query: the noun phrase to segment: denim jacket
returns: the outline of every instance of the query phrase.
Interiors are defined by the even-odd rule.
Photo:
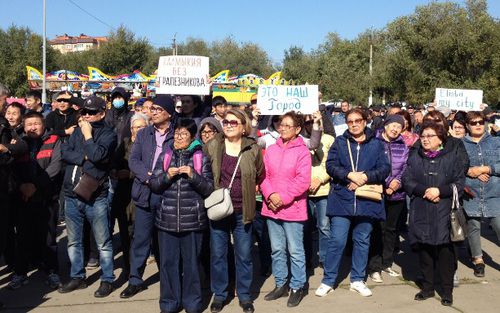
[[[500,216],[500,138],[492,136],[486,132],[479,142],[475,143],[468,135],[463,139],[464,144],[470,159],[470,167],[485,165],[491,167],[490,179],[486,184],[476,178],[466,177],[466,184],[474,194],[475,198],[464,196],[464,207],[468,216],[473,217],[496,217]]]

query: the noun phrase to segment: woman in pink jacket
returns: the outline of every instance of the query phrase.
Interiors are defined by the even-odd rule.
[[[307,192],[310,185],[312,163],[310,154],[302,138],[298,136],[304,125],[303,116],[290,111],[281,117],[279,129],[280,137],[275,144],[270,146],[267,150],[264,159],[266,176],[261,185],[261,190],[265,200],[261,214],[266,217],[272,249],[272,269],[276,285],[275,289],[265,296],[265,300],[269,301],[288,296],[288,288],[292,289],[286,306],[291,307],[297,306],[305,295],[304,285],[306,281],[306,268],[303,241],[303,230],[304,224],[307,219]],[[287,256],[287,247],[290,256],[291,270],[291,277],[289,286],[286,285],[288,275]]]

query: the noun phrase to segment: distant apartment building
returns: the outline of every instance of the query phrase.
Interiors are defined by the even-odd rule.
[[[54,49],[58,50],[63,54],[67,53],[76,52],[86,51],[95,48],[99,47],[102,43],[107,42],[107,37],[94,37],[88,36],[84,34],[80,34],[80,36],[69,36],[65,34],[58,37],[57,35],[55,39],[47,41]]]

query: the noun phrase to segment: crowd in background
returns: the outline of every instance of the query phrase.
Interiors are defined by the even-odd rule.
[[[103,276],[94,297],[106,297],[114,291],[115,252],[123,251],[122,270],[130,278],[120,297],[129,299],[147,287],[142,277],[149,258],[154,257],[160,273],[160,308],[162,312],[202,312],[202,280],[208,280],[213,297],[210,312],[221,312],[234,290],[244,313],[255,311],[251,291],[255,265],[262,276],[274,276],[275,288],[263,298],[268,301],[288,296],[287,306],[295,308],[306,294],[308,270],[320,266],[324,272],[321,284],[315,291],[315,296],[324,297],[337,287],[340,264],[346,248],[351,254],[350,289],[364,296],[372,296],[365,279],[382,284],[384,275],[401,276],[393,266],[395,254],[401,249],[400,235],[407,235],[412,249],[419,254],[419,291],[414,300],[421,301],[434,296],[435,272],[440,278],[442,305],[453,304],[453,289],[457,282],[457,243],[450,239],[450,214],[455,197],[464,208],[467,220],[468,243],[474,275],[482,278],[485,274],[480,238],[482,222],[489,222],[500,242],[500,147],[498,116],[489,106],[480,111],[458,112],[431,104],[425,107],[396,103],[387,106],[353,107],[345,100],[338,106],[319,105],[319,110],[310,116],[291,111],[280,116],[261,116],[254,96],[249,104],[231,105],[221,96],[161,95],[151,98],[137,98],[132,106],[128,90],[117,86],[106,99],[93,95],[84,99],[66,91],[53,93],[51,105],[43,104],[39,91],[28,91],[25,106],[17,102],[7,103],[8,88],[0,83],[0,244],[0,253],[12,274],[8,286],[13,291],[29,283],[30,270],[44,270],[50,287],[64,294],[87,287],[86,270],[100,267]],[[220,188],[227,188],[234,211],[221,219],[210,219],[204,201]],[[70,268],[69,281],[60,282],[57,237],[57,227],[65,227]],[[252,262],[252,249],[258,245],[258,264]],[[119,240],[113,241],[114,222],[118,222]]]

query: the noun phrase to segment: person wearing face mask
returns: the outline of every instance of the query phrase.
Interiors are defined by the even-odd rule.
[[[24,139],[28,146],[28,153],[18,172],[19,186],[15,204],[16,209],[11,216],[16,229],[15,242],[15,252],[14,273],[8,286],[11,289],[17,289],[28,283],[28,274],[30,253],[35,260],[40,261],[48,275],[47,283],[52,290],[58,288],[59,284],[56,237],[57,207],[50,204],[58,197],[56,184],[61,171],[61,142],[58,136],[52,134],[45,129],[43,115],[38,112],[33,111],[25,114],[23,123],[25,135]]]
[[[406,162],[409,154],[409,150],[401,134],[405,126],[405,121],[402,115],[388,115],[385,120],[383,129],[378,131],[376,137],[383,143],[385,154],[387,155],[391,165],[391,173],[385,180],[385,203],[386,220],[383,222],[374,222],[370,247],[371,251],[371,255],[368,266],[371,280],[377,283],[383,283],[382,271],[394,277],[401,275],[392,269],[394,249],[397,240],[398,232],[398,222],[403,211],[406,205],[406,195],[402,189],[402,177],[403,173],[406,168]]]
[[[134,112],[129,110],[128,103],[130,96],[128,92],[124,88],[120,87],[115,87],[111,93],[111,108],[107,110],[105,120],[106,124],[114,129],[117,135],[118,144],[122,143],[124,138],[130,138],[130,119]]]

